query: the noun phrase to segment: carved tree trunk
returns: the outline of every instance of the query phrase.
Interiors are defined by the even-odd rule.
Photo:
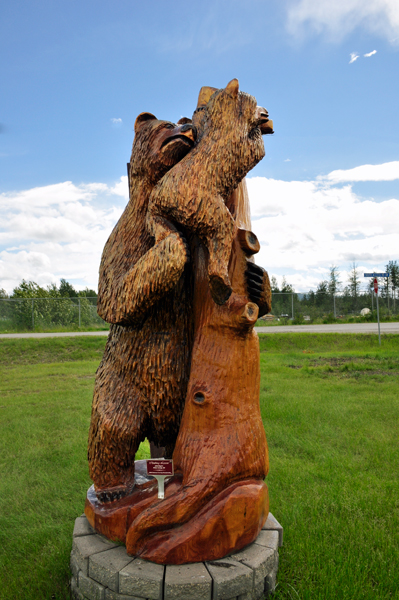
[[[248,227],[250,221],[245,183],[232,196],[229,208],[241,228],[234,242],[230,263],[229,272],[234,292],[225,306],[217,306],[210,295],[207,273],[207,255],[203,246],[197,243],[193,250],[195,280],[194,301],[195,334],[188,391],[181,425],[173,457],[177,476],[166,490],[166,500],[145,502],[141,514],[134,510],[130,514],[131,525],[126,540],[128,552],[159,563],[179,564],[219,558],[252,542],[258,534],[268,514],[268,499],[267,488],[263,481],[268,469],[267,445],[259,407],[259,348],[257,335],[253,329],[258,313],[258,306],[248,301],[245,276],[247,261],[259,248],[256,237],[242,226]]]

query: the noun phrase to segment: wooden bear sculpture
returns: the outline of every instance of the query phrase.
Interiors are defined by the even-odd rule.
[[[175,233],[176,228],[173,224],[179,224],[197,235],[209,253],[208,270],[210,290],[216,304],[223,304],[230,296],[232,289],[228,274],[228,264],[231,252],[232,242],[237,229],[234,220],[225,203],[229,196],[243,178],[264,156],[264,148],[261,128],[269,125],[267,110],[257,106],[255,98],[239,91],[238,79],[233,79],[225,88],[214,92],[205,108],[199,140],[194,150],[190,153],[163,177],[153,191],[150,198],[147,221],[150,230],[158,242]]]
[[[183,308],[185,334],[193,335],[186,347],[178,344],[169,358],[161,354],[174,378],[174,359],[184,366],[186,396],[184,411],[174,453],[175,475],[166,485],[165,500],[158,500],[156,482],[138,483],[130,494],[114,501],[102,503],[88,495],[85,511],[91,523],[100,533],[126,543],[128,553],[162,564],[179,564],[220,558],[247,545],[256,537],[268,514],[268,493],[264,481],[268,468],[267,445],[259,408],[259,349],[257,336],[253,329],[260,308],[263,314],[270,309],[270,287],[267,274],[253,263],[252,257],[260,247],[250,228],[249,208],[245,182],[239,183],[251,165],[264,156],[262,133],[272,133],[272,125],[264,109],[258,110],[255,99],[238,91],[238,81],[232,80],[225,90],[203,89],[200,96],[204,100],[192,120],[198,128],[198,145],[169,171],[154,190],[148,221],[157,241],[141,256],[158,255],[157,269],[167,271],[169,262],[180,265],[176,271],[180,278],[171,292],[176,302],[186,302]],[[216,138],[233,139],[232,127],[246,131],[230,149],[237,159],[228,158],[231,172],[217,161],[207,161],[209,127],[219,130]],[[192,193],[194,209],[191,219],[187,218],[184,198],[181,214],[174,207],[184,190]],[[235,122],[219,114],[224,126],[212,119],[214,102],[219,102],[228,115],[235,105]],[[224,222],[224,214],[227,222],[228,242],[225,247],[219,229]],[[182,232],[187,236],[192,261],[187,269],[187,252]],[[192,154],[196,170],[186,170],[184,163]],[[186,348],[191,362],[188,385],[188,366]],[[202,203],[208,205],[208,215],[202,212]],[[204,155],[202,162],[198,157],[201,144]],[[205,225],[197,227],[196,214]],[[222,161],[224,146],[218,141]],[[215,206],[216,216],[213,222],[210,214]],[[165,327],[173,327],[173,321],[167,319]],[[161,216],[158,209],[161,204],[165,209]],[[193,283],[189,279],[189,268],[193,274]],[[182,293],[182,282],[185,286],[187,296]],[[147,350],[143,348],[143,356],[147,361]],[[123,350],[129,359],[126,342]],[[174,172],[186,174],[180,179]],[[161,371],[166,381],[168,371]],[[108,438],[94,438],[100,443]],[[165,411],[162,416],[167,419],[170,415]],[[153,377],[145,374],[141,369],[140,376]],[[129,306],[129,294],[124,301]],[[117,352],[118,362],[123,357]],[[112,343],[119,344],[116,336]],[[250,109],[252,120],[247,117]]]
[[[268,470],[267,444],[259,407],[259,349],[257,336],[253,329],[258,315],[258,307],[251,299],[247,274],[252,257],[259,249],[259,244],[251,229],[245,182],[227,200],[227,207],[236,229],[230,257],[228,276],[234,291],[224,306],[218,306],[213,300],[209,283],[209,256],[204,245],[200,244],[193,250],[193,264],[195,276],[194,299],[195,333],[189,381],[182,422],[173,456],[176,474],[167,487],[165,500],[160,501],[155,497],[145,497],[130,510],[128,520],[131,524],[126,539],[127,552],[155,562],[177,564],[217,559],[252,542],[258,534],[268,514],[268,494],[264,479]],[[263,273],[264,280],[260,283],[258,299],[263,308],[270,309],[270,290],[267,274]],[[272,123],[261,122],[265,132],[272,132]],[[262,134],[258,121],[258,131],[251,134],[255,137]],[[201,140],[201,125],[195,120]],[[206,113],[199,118],[204,123],[207,118]],[[256,296],[254,277],[251,287]]]
[[[191,274],[185,267],[188,258],[186,242],[177,231],[154,247],[153,241],[145,226],[149,196],[154,186],[161,177],[190,151],[194,144],[196,135],[195,128],[189,124],[178,125],[158,120],[151,113],[143,113],[136,118],[134,140],[129,171],[129,203],[107,242],[103,252],[100,269],[98,307],[100,317],[112,324],[102,361],[97,371],[90,428],[88,452],[90,475],[95,485],[97,495],[103,502],[127,495],[134,487],[134,457],[140,443],[147,437],[158,446],[166,446],[171,457],[179,427],[188,380],[192,338],[192,291]]]

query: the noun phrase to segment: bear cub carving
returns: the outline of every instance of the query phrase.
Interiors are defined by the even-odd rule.
[[[269,122],[267,110],[258,106],[254,97],[239,91],[238,80],[234,79],[224,89],[217,90],[210,98],[201,117],[201,127],[200,138],[195,148],[163,177],[155,187],[151,195],[148,210],[147,224],[157,243],[176,233],[175,223],[185,227],[197,235],[208,250],[208,276],[212,297],[217,304],[225,304],[232,292],[228,272],[228,266],[233,240],[237,230],[236,224],[225,203],[231,193],[245,176],[265,155],[262,136]]]

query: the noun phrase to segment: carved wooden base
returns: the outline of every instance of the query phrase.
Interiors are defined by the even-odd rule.
[[[262,481],[250,479],[233,483],[210,499],[196,514],[176,527],[166,522],[143,539],[135,527],[135,521],[146,509],[156,506],[162,507],[162,503],[173,497],[178,492],[182,492],[181,478],[178,474],[165,483],[165,500],[159,500],[157,496],[157,485],[154,479],[144,476],[144,461],[136,461],[136,484],[132,494],[119,500],[108,503],[100,503],[95,496],[93,485],[88,491],[85,508],[85,513],[90,523],[96,531],[111,540],[125,543],[129,554],[160,564],[185,564],[219,559],[248,545],[256,539],[267,518],[269,505],[267,485]]]

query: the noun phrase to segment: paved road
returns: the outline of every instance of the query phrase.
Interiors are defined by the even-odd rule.
[[[371,333],[378,334],[378,323],[354,323],[352,324],[336,324],[306,325],[257,327],[256,330],[259,333],[289,333],[296,332],[319,333]],[[399,334],[399,322],[392,323],[380,323],[381,333],[390,333]]]
[[[96,331],[92,332],[75,332],[41,333],[20,333],[0,334],[0,339],[5,338],[38,338],[61,337],[65,337],[88,336],[107,336],[109,332],[107,331]]]
[[[378,328],[377,323],[355,323],[351,324],[309,325],[283,326],[256,327],[257,333],[293,333],[297,332],[318,333],[369,333],[378,334]],[[91,336],[107,336],[109,331],[97,331],[93,332],[73,332],[51,333],[32,333],[0,334],[0,339],[5,338],[37,338],[60,337]],[[399,334],[399,322],[393,323],[381,323],[381,333]]]

